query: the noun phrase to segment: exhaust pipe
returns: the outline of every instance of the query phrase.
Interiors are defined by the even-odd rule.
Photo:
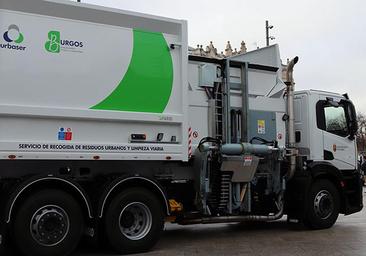
[[[231,216],[211,217],[207,217],[198,219],[186,220],[181,221],[183,222],[178,222],[178,224],[182,225],[203,224],[227,223],[239,222],[250,221],[274,221],[282,218],[283,214],[283,208],[281,208],[276,214],[267,216],[250,215],[246,216]]]
[[[297,55],[296,57],[291,60],[288,65],[286,75],[286,81],[285,83],[287,87],[287,103],[288,125],[288,151],[290,160],[289,169],[287,176],[287,179],[290,180],[293,176],[295,172],[296,166],[296,162],[297,150],[295,147],[295,142],[296,144],[295,138],[294,115],[294,85],[295,85],[293,77],[293,69],[295,65],[299,59]]]
[[[279,198],[278,202],[279,206],[278,212],[272,215],[263,216],[261,215],[257,215],[235,216],[224,216],[208,217],[193,219],[187,219],[177,223],[181,225],[202,224],[227,223],[237,222],[250,221],[274,221],[282,218],[284,214],[284,212],[283,191],[279,197]]]

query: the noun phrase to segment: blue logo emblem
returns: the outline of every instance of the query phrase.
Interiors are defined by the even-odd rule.
[[[20,33],[20,30],[18,26],[13,24],[9,26],[7,31],[4,33],[3,37],[5,41],[9,43],[14,42],[18,44],[22,43],[24,41],[24,37],[22,33]]]

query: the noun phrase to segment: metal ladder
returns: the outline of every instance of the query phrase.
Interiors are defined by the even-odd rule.
[[[215,90],[214,94],[215,104],[214,108],[215,128],[215,135],[216,139],[220,139],[222,142],[223,138],[223,117],[224,113],[223,112],[224,108],[223,103],[223,92],[222,94],[221,89],[219,86],[219,90]],[[220,86],[222,85],[217,85]]]

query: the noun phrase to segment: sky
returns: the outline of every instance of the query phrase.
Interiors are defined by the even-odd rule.
[[[277,39],[271,41],[271,44],[277,43],[280,47],[281,57],[284,63],[288,59],[298,55],[300,59],[295,68],[294,76],[296,84],[296,90],[307,89],[317,89],[341,93],[348,93],[358,112],[366,113],[366,21],[366,1],[358,0],[308,0],[304,1],[296,0],[233,0],[217,1],[201,0],[197,1],[189,0],[182,1],[152,0],[81,0],[82,2],[179,19],[188,20],[188,37],[190,47],[201,43],[204,47],[212,40],[219,52],[224,51],[227,41],[231,41],[232,48],[240,48],[240,42],[244,40],[249,51],[265,45],[265,20],[275,27],[269,33]]]

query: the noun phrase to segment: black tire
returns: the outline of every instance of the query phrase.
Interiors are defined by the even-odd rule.
[[[136,187],[125,190],[116,196],[111,202],[107,210],[104,220],[106,238],[111,246],[116,252],[124,254],[133,253],[138,253],[147,251],[153,247],[159,239],[164,227],[164,215],[161,203],[158,199],[152,192],[145,189]],[[151,221],[151,225],[145,224]],[[139,217],[140,221],[136,218]],[[134,237],[135,239],[129,238]]]
[[[303,222],[305,226],[311,229],[324,229],[332,227],[338,218],[340,206],[340,198],[339,193],[333,183],[327,180],[316,180],[311,186],[308,199],[306,203],[306,213]]]
[[[30,196],[22,203],[17,212],[13,224],[13,241],[17,248],[23,255],[30,256],[63,256],[71,254],[79,243],[84,227],[84,219],[79,205],[71,195],[62,191],[53,189],[42,190]]]

